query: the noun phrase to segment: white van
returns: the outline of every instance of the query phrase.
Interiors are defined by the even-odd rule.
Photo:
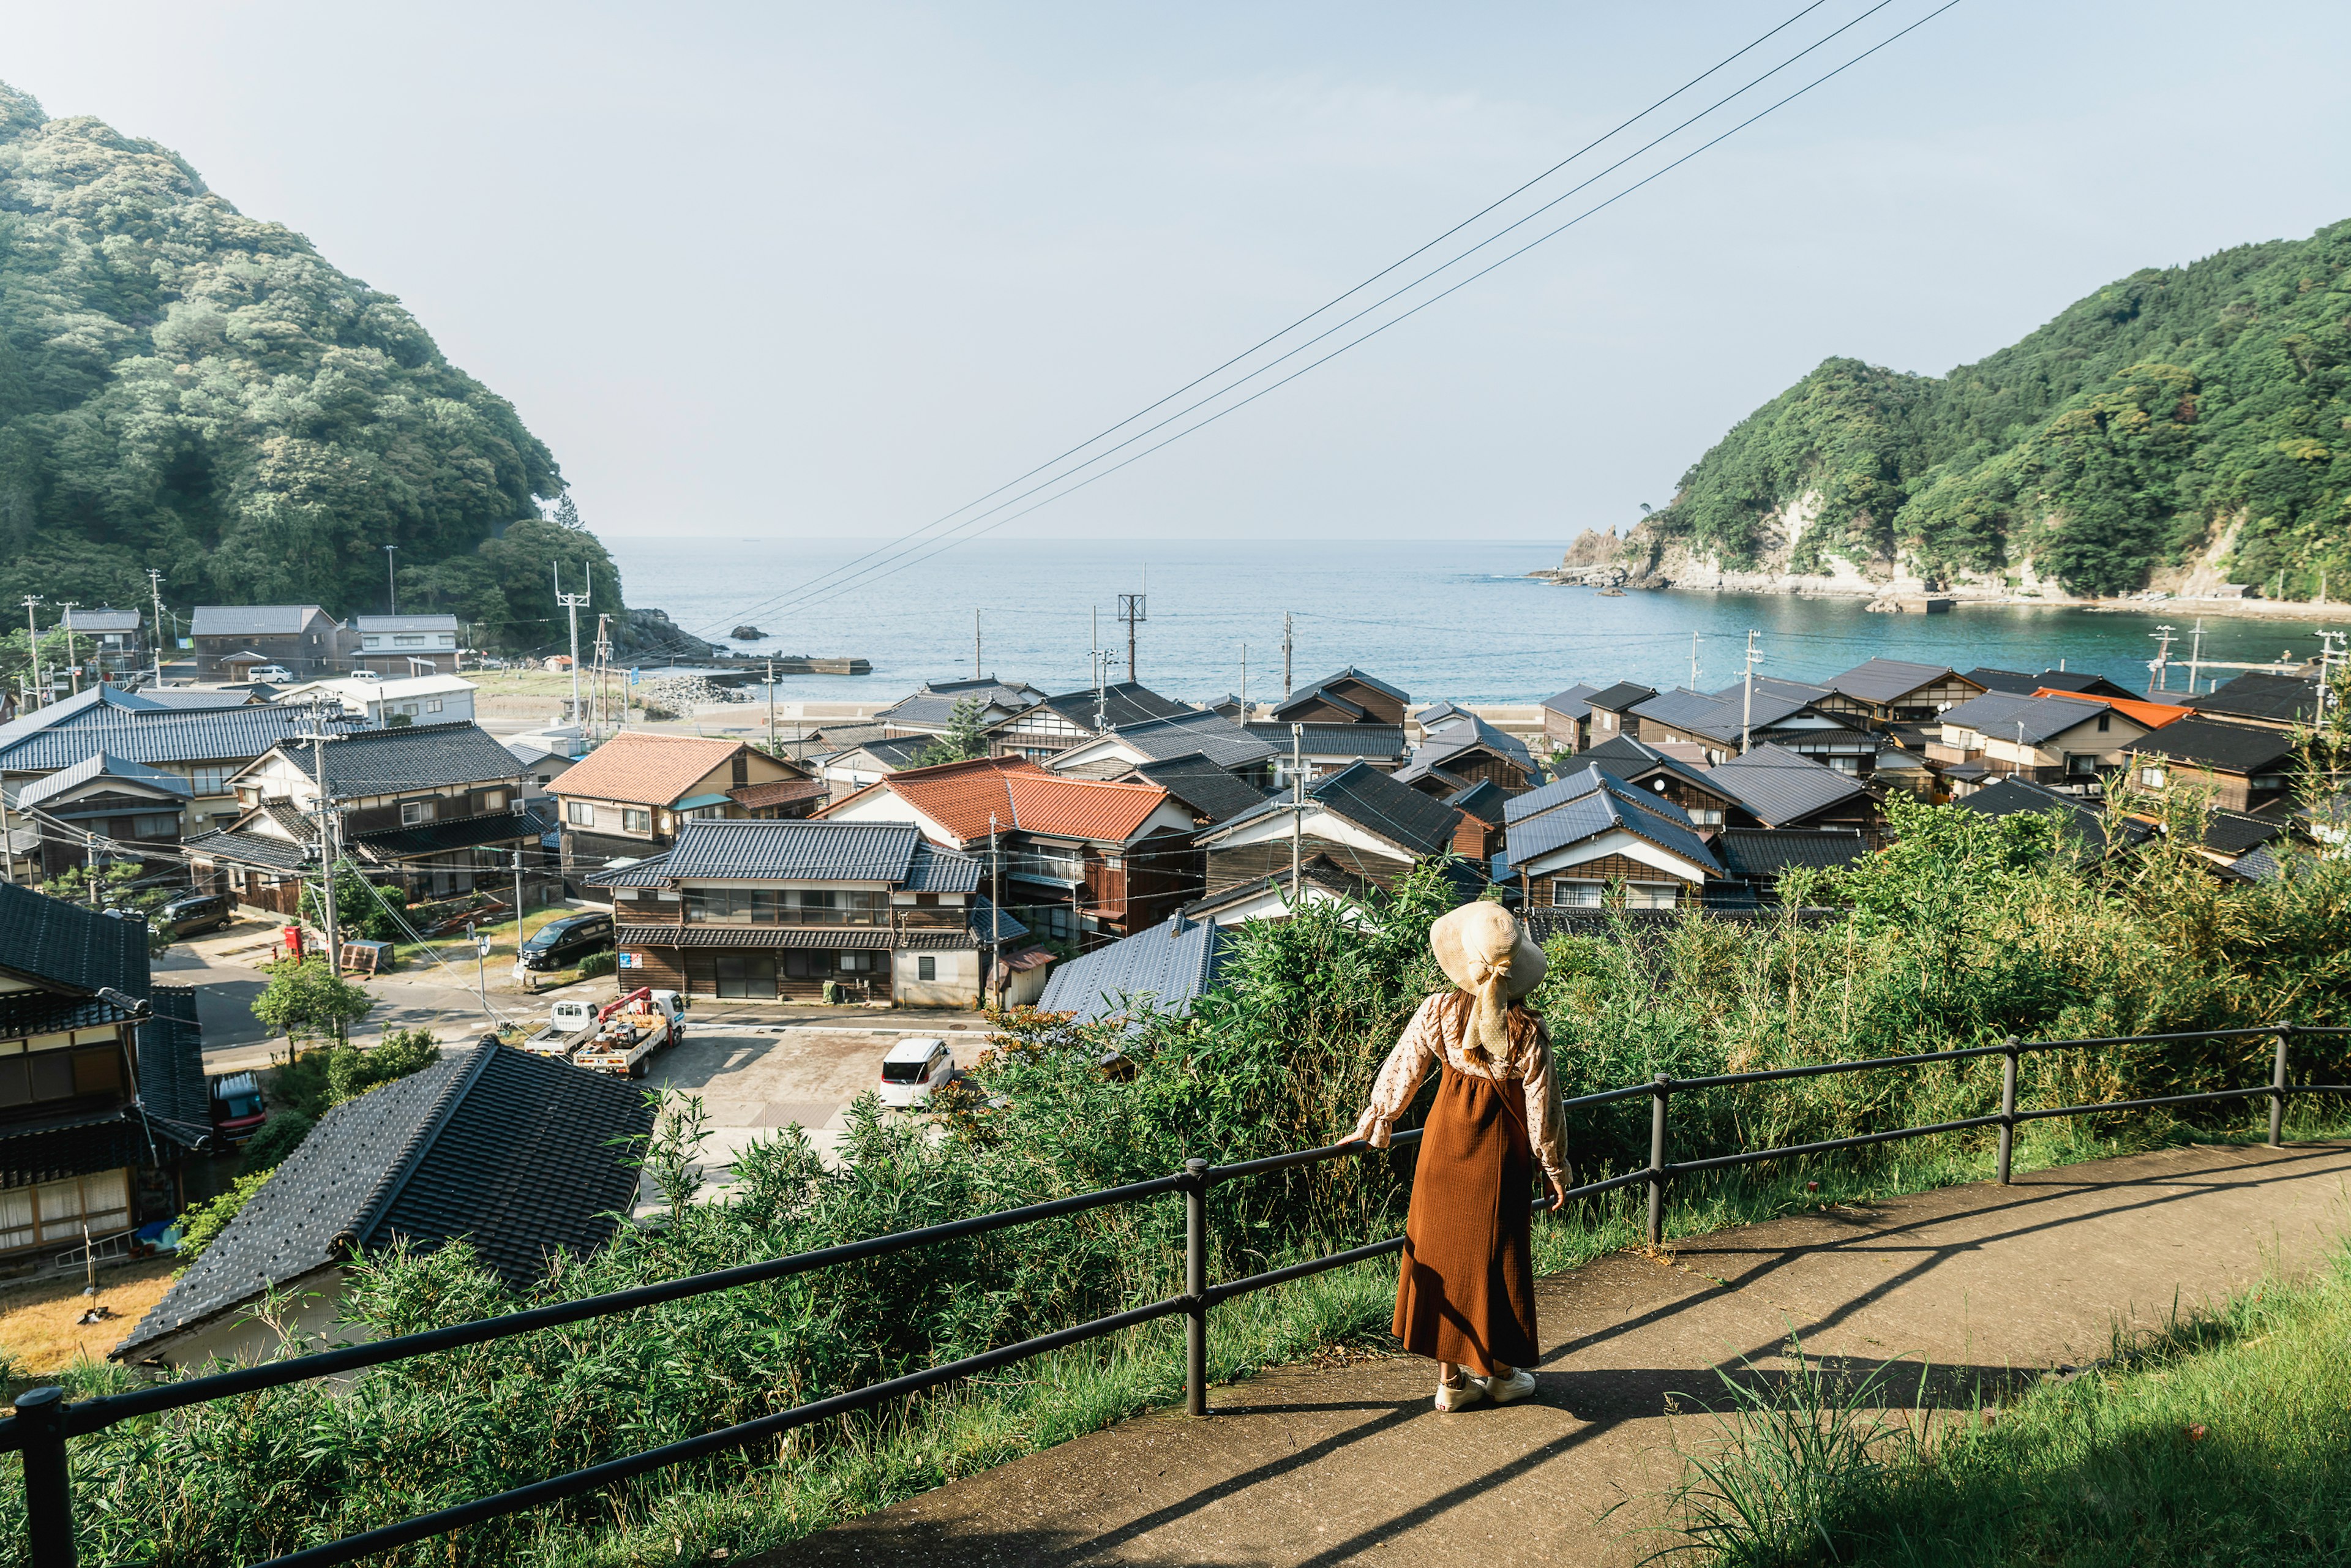
[[[933,1092],[950,1080],[956,1071],[955,1061],[944,1040],[934,1036],[903,1039],[887,1051],[881,1068],[879,1097],[884,1107],[913,1108],[926,1105]]]

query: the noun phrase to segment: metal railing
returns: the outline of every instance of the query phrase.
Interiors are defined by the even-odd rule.
[[[1219,1166],[1190,1159],[1180,1171],[1144,1181],[454,1326],[356,1344],[72,1403],[55,1386],[20,1395],[15,1416],[0,1420],[0,1452],[22,1452],[32,1568],[73,1568],[77,1561],[68,1442],[126,1420],[502,1339],[1120,1204],[1182,1193],[1186,1209],[1183,1293],[894,1378],[272,1559],[258,1568],[322,1568],[567,1499],[1178,1313],[1186,1315],[1186,1401],[1190,1416],[1207,1416],[1207,1314],[1223,1301],[1401,1250],[1405,1238],[1396,1237],[1219,1283],[1209,1282],[1207,1194],[1216,1185],[1374,1151],[1364,1143],[1348,1143]],[[2268,1144],[2281,1145],[2286,1101],[2294,1094],[2351,1094],[2351,1085],[2289,1082],[2291,1040],[2351,1033],[2351,1029],[2289,1024],[2143,1036],[2032,1041],[1682,1079],[1667,1076],[1563,1101],[1568,1112],[1646,1097],[1652,1108],[1649,1164],[1564,1190],[1563,1198],[1587,1198],[1641,1184],[1647,1187],[1646,1239],[1661,1244],[1666,1189],[1679,1176],[1991,1126],[1998,1128],[1997,1180],[2010,1182],[2015,1126],[2030,1121],[2266,1097]],[[1668,1104],[1677,1092],[1991,1058],[2002,1059],[2001,1110],[1993,1113],[1806,1144],[1668,1162]],[[2032,1109],[2016,1106],[2017,1065],[2024,1054],[2099,1047],[2274,1037],[2270,1082],[2256,1087]],[[1389,1147],[1411,1146],[1423,1136],[1418,1128],[1393,1135]]]

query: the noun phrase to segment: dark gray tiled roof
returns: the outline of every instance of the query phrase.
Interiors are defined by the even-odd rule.
[[[1336,815],[1395,844],[1416,858],[1434,856],[1449,849],[1461,812],[1358,760],[1306,786],[1307,797]],[[1286,792],[1212,829],[1198,841],[1206,843],[1249,821],[1290,810],[1290,799]]]
[[[1714,853],[1689,826],[1687,817],[1671,803],[1591,768],[1563,783],[1582,782],[1581,791],[1531,817],[1515,820],[1510,830],[1507,863],[1513,871],[1562,849],[1613,831],[1623,831],[1719,875],[1723,868]]]
[[[2181,705],[2217,717],[2233,716],[2277,723],[2294,722],[2308,724],[2315,716],[2317,687],[2315,681],[2302,676],[2251,672],[2242,674],[2209,693],[2179,698]]]
[[[1828,679],[1827,687],[1844,695],[1864,703],[1886,703],[1956,674],[1948,667],[1879,658],[1874,658]]]
[[[314,617],[325,617],[320,607],[314,605],[257,605],[250,606],[196,606],[190,623],[191,637],[230,637],[296,634],[305,630]]]
[[[1113,684],[1103,689],[1099,705],[1105,724],[1113,728],[1194,711],[1186,706],[1159,695],[1136,682]],[[1093,728],[1098,707],[1096,693],[1092,687],[1046,698],[1041,705],[1072,724],[1090,730]]]
[[[2291,737],[2284,732],[2197,717],[2179,719],[2136,740],[2123,749],[2140,756],[2159,757],[2220,771],[2250,774],[2281,768],[2293,752]]]
[[[1726,868],[1736,877],[1774,878],[1791,868],[1804,866],[1838,870],[1851,864],[1869,852],[1865,841],[1858,831],[1835,830],[1725,829],[1715,842]]]
[[[1071,1013],[1081,1024],[1121,1019],[1147,1008],[1180,1017],[1212,983],[1218,961],[1231,939],[1213,923],[1188,920],[1180,915],[1161,925],[1068,961],[1053,969],[1037,1006],[1040,1011]]]
[[[2048,669],[2034,678],[2041,688],[2094,695],[2137,700],[2140,695],[2095,673]]]
[[[1359,682],[1400,702],[1409,702],[1408,694],[1403,689],[1350,665],[1308,685],[1295,688],[1289,700],[1293,701],[1300,697],[1347,681]]]
[[[156,985],[148,995],[154,1015],[137,1029],[137,1075],[140,1106],[159,1136],[193,1149],[213,1136],[208,1086],[202,1053],[202,1037],[193,988]]]
[[[925,726],[944,729],[950,721],[955,703],[977,698],[984,709],[991,706],[1008,713],[1032,706],[1046,695],[1025,685],[989,679],[928,684],[875,715],[875,723]]]
[[[628,946],[721,949],[800,948],[824,950],[861,950],[916,949],[968,950],[979,945],[967,923],[966,929],[892,931],[888,926],[805,926],[757,925],[623,925],[616,926],[618,945]]]
[[[1028,938],[1029,928],[1008,910],[997,905],[985,894],[975,894],[967,909],[967,928],[976,943],[985,946],[992,942],[1007,946]]]
[[[338,799],[400,794],[407,790],[518,779],[523,768],[504,745],[470,720],[441,724],[366,729],[329,743],[324,748],[327,789]],[[313,747],[291,743],[282,748],[287,758],[306,776],[315,776]]]
[[[1239,767],[1264,760],[1277,750],[1269,739],[1211,710],[1189,710],[1185,713],[1114,727],[1117,739],[1154,760],[1163,761],[1197,753],[1223,768]]]
[[[2203,846],[2217,852],[2237,855],[2272,841],[2285,832],[2283,822],[2228,810],[2214,810],[2207,815],[2202,840]]]
[[[153,707],[188,711],[222,709],[255,706],[252,691],[241,687],[212,688],[147,687],[133,695]]]
[[[1714,787],[1729,794],[1767,827],[1794,821],[1851,799],[1867,797],[1868,791],[1855,779],[1816,761],[1777,746],[1763,745],[1709,769],[1707,777]]]
[[[1395,777],[1406,781],[1444,771],[1468,753],[1481,748],[1497,757],[1515,763],[1531,776],[1537,769],[1525,742],[1504,732],[1470,712],[1444,705],[1438,712],[1419,717],[1426,737]]]
[[[1489,824],[1499,825],[1504,822],[1508,797],[1500,788],[1490,780],[1479,780],[1444,798],[1443,803]]]
[[[581,880],[592,886],[639,886],[674,880],[768,880],[876,882],[912,891],[972,892],[979,885],[980,862],[957,852],[927,843],[912,824],[789,820],[693,820],[682,824],[675,845],[664,854],[617,870],[594,873]]]
[[[1588,716],[1590,710],[1587,700],[1601,689],[1586,684],[1577,684],[1545,700],[1541,706],[1572,720],[1578,720]]]
[[[67,724],[29,733],[0,751],[0,771],[44,773],[72,765],[99,751],[141,764],[203,761],[242,761],[258,758],[284,738],[310,730],[316,722],[308,705],[298,706],[261,706],[193,711],[164,708],[118,712],[109,709],[89,712]],[[341,716],[339,706],[327,721],[330,730],[357,731],[364,722]]]
[[[1996,691],[1948,707],[1938,716],[1940,723],[1963,727],[1991,737],[2015,741],[2020,734],[2027,744],[2036,744],[2112,712],[2105,704],[2071,697],[2037,697]]]
[[[1663,774],[1718,795],[1727,796],[1729,791],[1712,783],[1708,772],[1671,757],[1647,744],[1621,735],[1576,755],[1577,764],[1598,768],[1621,780],[1635,781]]]
[[[1991,817],[2061,811],[2077,838],[2095,850],[2106,843],[2105,817],[2097,801],[2062,793],[2028,780],[2008,778],[1978,789],[1953,803],[1959,809]],[[2126,819],[2123,826],[2126,843],[2137,843],[2153,835],[2151,827]]]
[[[1505,806],[1504,821],[1514,825],[1538,817],[1604,789],[1615,789],[1652,812],[1686,830],[1694,831],[1694,824],[1684,810],[1672,801],[1627,783],[1614,768],[1615,758],[1600,758],[1598,747],[1579,756],[1577,770],[1510,800]],[[1645,753],[1651,749],[1637,743],[1628,743]],[[1707,783],[1708,775],[1696,775],[1701,784]]]
[[[1631,682],[1618,682],[1591,694],[1585,699],[1588,707],[1615,712],[1628,711],[1636,705],[1656,695],[1655,689]]]
[[[2018,695],[2028,695],[2043,685],[2038,676],[2026,673],[1980,666],[1964,673],[1968,679],[1985,688],[1988,693],[2006,693]]]
[[[98,751],[79,762],[21,787],[16,793],[16,802],[19,808],[31,806],[102,777],[120,779],[185,799],[192,798],[192,789],[186,779],[127,759],[116,758]]]
[[[1160,787],[1217,824],[1259,806],[1266,798],[1265,794],[1202,755],[1196,754],[1138,765],[1132,771],[1133,776]]]
[[[362,1250],[404,1239],[427,1249],[460,1236],[470,1237],[480,1260],[512,1289],[524,1290],[542,1275],[549,1252],[585,1253],[606,1240],[634,1197],[638,1180],[613,1140],[650,1133],[653,1118],[641,1092],[627,1082],[499,1045],[479,1044],[445,1050],[436,1064],[334,1107],[112,1354],[129,1360],[162,1335],[214,1321],[262,1293]]]
[[[269,834],[235,827],[202,834],[183,841],[181,849],[198,861],[211,863],[228,862],[287,873],[301,871],[311,863],[311,852],[307,843],[292,841]]]
[[[672,878],[669,852],[665,852],[633,861],[623,866],[609,866],[583,876],[580,880],[588,886],[618,888],[665,885]]]
[[[148,994],[150,972],[144,922],[115,918],[11,883],[0,883],[0,967],[65,991],[89,995],[109,987],[136,998]]]
[[[980,859],[918,839],[914,856],[899,885],[903,891],[939,893],[974,893],[979,888],[985,869]]]
[[[1406,750],[1405,733],[1403,726],[1309,724],[1300,727],[1299,744],[1308,757],[1345,757],[1386,760],[1402,757]],[[1287,756],[1292,747],[1291,726],[1259,720],[1245,727],[1249,734],[1270,743],[1277,755]]]

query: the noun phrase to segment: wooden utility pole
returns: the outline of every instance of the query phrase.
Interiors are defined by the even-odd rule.
[[[1700,633],[1694,631],[1692,636],[1688,688],[1694,692],[1698,689],[1699,669],[1698,660],[1699,654]]]
[[[766,678],[768,715],[768,729],[770,753],[774,752],[778,747],[777,726],[776,695],[774,682],[773,663],[771,657],[766,663]]]
[[[78,666],[75,653],[73,630],[71,623],[70,611],[79,606],[79,601],[62,601],[59,627],[66,636],[70,694],[78,695]]]
[[[2191,697],[2197,694],[2200,665],[2200,643],[2203,632],[2201,618],[2198,617],[2192,633],[2189,694]]]
[[[1006,994],[1006,985],[1002,971],[1000,932],[1001,889],[1002,885],[998,821],[996,813],[990,812],[989,855],[991,873],[991,911],[989,949],[989,977],[995,983],[997,1009],[1002,1011]]]

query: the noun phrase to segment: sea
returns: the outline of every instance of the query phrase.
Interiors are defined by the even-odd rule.
[[[1866,613],[1861,601],[1666,591],[1608,597],[1527,577],[1558,562],[1564,544],[1538,541],[986,540],[943,553],[893,557],[872,541],[605,537],[631,605],[661,607],[684,629],[745,653],[862,656],[872,664],[866,676],[778,676],[782,699],[889,702],[924,682],[986,673],[1060,692],[1091,686],[1094,650],[1111,653],[1110,680],[1127,677],[1129,638],[1120,596],[1142,596],[1133,636],[1135,678],[1166,696],[1206,701],[1234,694],[1267,701],[1281,692],[1285,616],[1297,685],[1352,665],[1404,687],[1416,701],[1533,702],[1573,685],[1628,679],[1662,689],[1692,685],[1713,691],[1738,680],[1751,631],[1761,674],[1815,680],[1876,656],[1970,668],[2091,671],[2140,692],[2165,624],[2174,629],[2167,689],[2183,694],[2197,623],[2204,658],[2245,662],[2315,656],[2321,630],[2351,628],[2351,607],[2335,622],[2291,621],[2181,612],[1966,604],[1937,615]],[[737,624],[758,628],[758,638],[730,640]]]

